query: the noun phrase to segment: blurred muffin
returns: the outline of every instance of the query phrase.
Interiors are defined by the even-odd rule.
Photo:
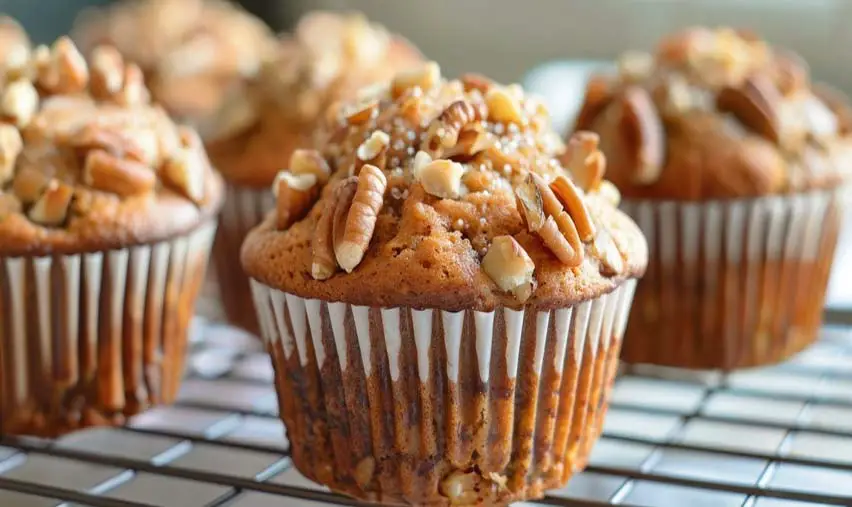
[[[239,84],[257,72],[263,59],[274,49],[275,37],[263,22],[229,2],[217,0],[124,0],[108,7],[93,8],[84,12],[76,22],[74,37],[85,54],[98,45],[106,43],[115,46],[127,60],[141,66],[155,101],[163,105],[169,113],[200,128],[205,126],[208,116],[219,109],[228,89]]]
[[[288,36],[281,41],[276,58],[267,63],[254,79],[231,95],[209,130],[203,133],[214,165],[224,176],[228,184],[227,197],[214,252],[216,273],[220,286],[228,288],[221,293],[225,311],[231,322],[258,334],[259,330],[246,277],[236,267],[239,263],[239,248],[248,231],[257,224],[274,205],[274,198],[269,191],[276,174],[288,164],[295,150],[312,146],[313,133],[329,106],[336,101],[353,96],[359,87],[388,79],[397,71],[418,64],[422,56],[408,42],[357,14],[337,14],[318,12],[308,15],[299,23],[292,37]]]
[[[198,288],[202,282],[223,192],[221,181],[211,168],[198,135],[191,129],[174,124],[160,108],[152,106],[138,66],[124,63],[114,48],[95,48],[90,66],[68,38],[60,38],[50,49],[40,45],[29,58],[0,64],[0,262],[0,381],[4,387],[0,400],[0,432],[54,435],[88,425],[115,423],[154,404],[173,401],[182,377],[188,326]]]
[[[651,258],[648,274],[639,288],[623,358],[628,361],[700,368],[735,368],[777,362],[802,349],[817,337],[828,278],[843,209],[848,200],[848,181],[852,166],[852,111],[839,93],[810,83],[808,67],[797,55],[770,47],[752,35],[727,29],[695,28],[664,38],[654,55],[631,52],[620,58],[618,76],[598,76],[590,81],[576,127],[597,132],[608,161],[608,175],[625,197],[624,209],[636,219],[650,241]]]
[[[493,505],[542,495],[545,489],[560,486],[586,462],[591,446],[600,433],[634,285],[646,266],[646,245],[636,225],[613,207],[610,186],[601,181],[603,161],[593,144],[586,144],[589,163],[563,168],[555,158],[563,148],[542,105],[516,86],[504,87],[477,76],[444,81],[436,64],[431,63],[362,93],[359,100],[339,108],[319,135],[318,151],[299,151],[276,180],[277,209],[246,238],[241,259],[251,282],[263,334],[273,358],[281,413],[292,445],[294,463],[303,474],[335,490],[363,499],[436,505]],[[583,175],[587,192],[573,184],[568,169]]]

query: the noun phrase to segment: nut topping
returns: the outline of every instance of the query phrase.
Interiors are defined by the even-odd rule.
[[[333,232],[334,217],[336,208],[335,203],[340,202],[338,198],[343,185],[339,185],[335,190],[333,199],[326,201],[318,219],[316,227],[316,232],[312,237],[312,258],[311,273],[313,278],[317,280],[325,280],[329,278],[337,271],[338,267],[333,248],[334,241]]]
[[[110,99],[120,92],[123,86],[124,78],[124,63],[123,58],[119,52],[114,48],[110,46],[98,46],[92,51],[91,62],[91,77],[90,86],[93,96],[99,99],[104,100]]]
[[[93,188],[126,197],[149,192],[153,189],[156,182],[156,177],[153,171],[147,166],[137,161],[121,158],[100,149],[89,151],[86,158],[83,173],[84,182]]]
[[[461,187],[461,178],[464,172],[463,167],[459,163],[444,159],[439,159],[431,162],[420,168],[416,171],[415,175],[422,185],[425,191],[430,194],[443,199],[455,198],[459,196]]]
[[[23,203],[28,204],[37,200],[42,194],[51,179],[42,171],[29,167],[24,167],[17,171],[13,180],[12,189],[15,194]]]
[[[529,230],[537,235],[559,260],[570,267],[576,267],[583,261],[582,241],[575,225],[569,214],[564,211],[562,205],[551,188],[540,176],[531,172],[524,181],[515,188],[515,192],[521,205],[525,221]]]
[[[590,128],[593,122],[599,115],[610,103],[612,99],[612,94],[611,85],[605,76],[595,75],[590,78],[586,86],[583,104],[578,114],[575,124],[575,130],[582,130]]]
[[[412,88],[417,87],[424,91],[429,90],[439,82],[441,78],[441,71],[439,65],[435,62],[429,62],[419,68],[399,73],[393,78],[391,85],[391,95],[395,99],[401,96],[408,90]]]
[[[605,276],[611,277],[621,274],[625,268],[625,263],[610,233],[603,227],[598,227],[598,233],[595,237],[591,245],[591,250],[599,260],[600,264],[600,273]]]
[[[328,182],[331,174],[331,170],[327,162],[317,150],[301,149],[296,149],[291,156],[289,166],[289,170],[295,175],[306,175],[310,174],[315,176],[319,184],[323,185]]]
[[[360,175],[352,177],[356,187],[351,199],[351,205],[346,209],[340,207],[335,211],[334,228],[334,251],[338,264],[347,272],[352,272],[362,260],[371,240],[378,215],[384,200],[384,195],[387,185],[387,180],[383,172],[375,166],[366,165],[361,168]],[[338,204],[344,204],[347,200],[344,194]]]
[[[378,101],[374,100],[370,100],[346,106],[342,109],[341,113],[347,124],[351,126],[364,124],[374,116],[378,110]]]
[[[631,85],[624,92],[621,104],[622,108],[622,125],[625,132],[630,134],[625,136],[628,140],[636,144],[631,147],[635,155],[636,181],[641,184],[650,184],[658,179],[664,163],[665,147],[665,132],[658,112],[646,90]]]
[[[568,141],[563,159],[566,167],[579,187],[586,192],[596,189],[602,183],[605,170],[605,159],[602,153],[598,150],[599,136],[591,132],[582,131],[574,134]]]
[[[178,148],[163,165],[161,171],[164,181],[197,204],[203,201],[205,193],[205,168],[207,164],[202,158],[204,154],[200,140],[195,132],[190,130],[182,130],[181,135],[182,147]]]
[[[358,175],[363,164],[366,163],[382,168],[386,165],[386,154],[390,141],[389,135],[385,132],[380,130],[376,130],[357,148],[356,153],[357,160],[352,175]]]
[[[32,221],[45,226],[58,226],[65,222],[73,194],[73,188],[54,179],[49,182],[42,195],[35,203],[29,211],[28,216]]]
[[[507,88],[494,87],[489,89],[485,96],[486,103],[488,107],[489,120],[499,123],[514,124],[521,124],[523,120],[521,112],[521,107],[518,100]]]
[[[584,197],[581,192],[573,182],[563,176],[558,176],[551,184],[551,188],[558,199],[568,212],[576,227],[583,242],[589,242],[594,238],[596,231],[589,212],[584,201]]]
[[[7,124],[0,123],[0,186],[12,178],[17,158],[23,147],[23,142],[20,134],[17,128]]]
[[[60,94],[72,94],[81,92],[86,88],[89,78],[88,68],[85,59],[71,40],[67,37],[61,37],[54,44],[50,52],[50,58],[39,71],[38,85],[51,93]]]
[[[746,79],[740,87],[727,87],[722,89],[717,96],[716,106],[719,111],[731,113],[744,125],[770,141],[776,143],[780,142],[780,120],[778,115],[779,107],[782,97],[771,81],[765,75],[756,75]]]
[[[441,114],[430,123],[425,140],[425,149],[434,159],[442,156],[444,150],[454,147],[458,142],[462,128],[475,121],[481,120],[474,107],[465,100],[455,100]]]
[[[285,230],[305,215],[318,195],[317,176],[309,173],[301,174],[294,174],[288,171],[280,171],[276,177],[273,187],[273,192],[277,199],[277,226],[279,230]]]
[[[39,100],[38,93],[33,85],[29,81],[23,80],[18,80],[8,84],[2,93],[2,98],[0,98],[0,113],[5,117],[9,118],[20,128],[25,127],[30,121],[38,108]]]
[[[495,237],[482,261],[482,268],[485,272],[497,285],[501,290],[513,293],[519,301],[524,302],[531,296],[535,284],[533,276],[535,265],[527,253],[513,237],[504,235]]]

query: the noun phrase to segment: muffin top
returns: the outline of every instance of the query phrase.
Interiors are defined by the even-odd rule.
[[[281,168],[285,167],[294,149],[311,146],[313,132],[330,104],[341,99],[352,98],[357,89],[369,84],[390,79],[396,72],[418,65],[422,60],[420,53],[404,39],[388,33],[384,27],[370,22],[359,14],[337,14],[326,12],[313,12],[301,20],[292,36],[285,36],[280,42],[276,55],[262,67],[258,75],[244,86],[234,89],[215,118],[202,133],[215,166],[230,182],[248,186],[269,186]]]
[[[200,126],[207,116],[218,109],[228,88],[255,74],[274,46],[274,35],[262,21],[229,2],[216,0],[124,0],[111,6],[89,9],[77,20],[74,37],[85,54],[98,45],[105,44],[114,45],[129,61],[141,66],[156,101],[177,117]]]
[[[118,52],[110,47],[95,48],[89,64],[67,36],[56,41],[52,47],[38,46],[28,58],[0,61],[0,256],[85,252],[165,239],[190,229],[215,213],[221,201],[222,183],[211,168],[198,135],[192,129],[175,125],[161,108],[151,105],[139,66],[124,63]]]
[[[608,176],[626,197],[680,200],[701,200],[752,197],[834,187],[852,171],[852,110],[841,94],[823,85],[811,85],[807,64],[795,54],[769,47],[766,43],[749,34],[728,29],[693,28],[664,38],[653,55],[633,51],[620,57],[617,76],[594,76],[589,83],[575,129],[596,131],[601,137],[601,148],[609,160]]]
[[[564,307],[611,291],[626,278],[643,274],[648,249],[636,225],[612,205],[619,197],[613,186],[602,180],[604,161],[597,149],[597,136],[586,132],[572,137],[566,148],[550,126],[548,113],[538,100],[525,96],[519,85],[502,86],[474,74],[450,82],[441,78],[438,66],[430,62],[421,68],[398,74],[389,82],[362,90],[357,101],[330,108],[328,121],[320,131],[318,150],[297,150],[274,184],[278,208],[247,237],[241,259],[249,275],[269,285],[299,296],[368,306],[490,310],[498,306]],[[568,165],[562,165],[555,156],[567,153]]]

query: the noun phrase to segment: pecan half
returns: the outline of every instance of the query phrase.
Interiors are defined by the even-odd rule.
[[[397,73],[391,81],[391,94],[394,99],[401,97],[405,92],[412,88],[419,87],[422,91],[427,91],[440,82],[441,78],[441,73],[440,66],[435,62],[429,62],[418,68]]]
[[[621,124],[623,132],[628,142],[632,147],[636,159],[635,176],[636,181],[641,184],[650,184],[658,179],[664,163],[665,145],[665,133],[661,118],[649,94],[645,89],[635,86],[630,86],[625,89],[621,99],[622,113]]]
[[[318,196],[317,177],[313,174],[294,174],[288,171],[280,171],[276,177],[273,187],[273,192],[277,198],[276,211],[278,230],[285,230],[305,215]]]
[[[319,280],[325,280],[329,278],[337,271],[338,267],[337,261],[334,254],[333,245],[334,241],[333,234],[333,224],[336,207],[336,203],[340,202],[339,196],[342,185],[340,185],[334,189],[333,198],[326,201],[320,213],[316,226],[315,234],[312,237],[312,255],[311,274],[314,279]]]
[[[541,240],[562,263],[570,267],[575,267],[581,265],[583,258],[583,254],[582,245],[575,227],[569,216],[563,210],[556,215],[549,215],[543,226],[537,233]]]
[[[88,152],[83,171],[83,179],[85,183],[95,189],[116,194],[123,197],[146,193],[153,190],[156,180],[156,175],[148,166],[134,160],[120,158],[103,150],[96,149]]]
[[[343,190],[334,219],[334,252],[338,263],[346,272],[351,272],[360,264],[372,238],[379,211],[383,205],[384,195],[387,185],[387,180],[383,172],[375,166],[365,165],[358,176],[353,177],[356,187],[354,193],[349,190]],[[344,206],[347,200],[347,193],[352,193],[351,204],[345,210]],[[346,183],[351,189],[353,183]]]
[[[778,90],[768,77],[762,73],[748,77],[739,87],[724,87],[717,96],[716,106],[719,111],[733,114],[743,125],[765,138],[775,143],[780,142],[781,132],[779,110],[782,98]]]
[[[587,242],[591,241],[596,235],[596,230],[583,196],[575,184],[565,177],[560,175],[550,184],[551,188],[556,196],[568,212],[575,225],[582,241]]]
[[[583,254],[582,241],[575,225],[569,214],[565,212],[562,205],[551,188],[539,175],[530,172],[522,183],[516,186],[515,191],[521,206],[522,214],[529,230],[535,233],[559,260],[570,267],[578,266],[583,261]]]
[[[494,238],[481,264],[483,270],[497,285],[503,291],[513,293],[519,301],[524,302],[530,297],[534,289],[535,282],[533,278],[535,264],[520,244],[511,236],[502,235]]]
[[[471,123],[479,120],[476,109],[464,98],[450,103],[430,124],[427,131],[424,150],[434,158],[442,157],[445,149],[451,148],[457,144],[462,128]]]
[[[522,215],[528,228],[532,232],[537,232],[543,227],[546,219],[543,206],[542,195],[531,175],[528,175],[515,189],[516,195],[521,206]]]
[[[610,103],[612,99],[612,92],[610,82],[606,77],[599,75],[593,75],[587,83],[584,96],[584,100],[575,122],[575,129],[582,130],[590,128],[593,122],[599,115]]]
[[[581,131],[573,134],[567,142],[563,159],[566,167],[579,187],[586,192],[597,188],[602,181],[605,170],[605,156],[598,150],[599,136],[593,132]]]
[[[459,133],[458,138],[454,146],[443,150],[442,157],[455,160],[467,160],[486,150],[495,143],[496,139],[493,135],[485,130],[481,123],[477,122],[464,126]]]
[[[73,188],[53,178],[47,185],[41,195],[29,211],[28,216],[32,221],[45,226],[58,226],[65,222],[70,204],[74,193]]]
[[[374,130],[371,134],[364,142],[359,145],[356,151],[356,159],[350,175],[358,175],[363,165],[369,164],[384,170],[386,162],[388,148],[390,144],[390,136],[385,132],[381,130]]]
[[[430,194],[443,199],[457,198],[459,196],[461,187],[461,178],[464,173],[464,169],[461,164],[445,159],[439,159],[431,162],[422,167],[418,168],[415,172],[415,176],[422,185],[425,191]]]
[[[331,174],[331,170],[326,160],[317,150],[305,149],[295,149],[291,156],[289,167],[290,172],[296,175],[304,175],[311,174],[315,176],[319,184],[323,185],[328,182]]]
[[[23,141],[19,131],[16,127],[4,123],[0,123],[0,186],[12,178],[17,158],[23,148]]]

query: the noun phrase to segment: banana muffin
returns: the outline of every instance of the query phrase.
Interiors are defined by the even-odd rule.
[[[647,249],[637,225],[613,206],[618,194],[601,178],[604,164],[593,134],[580,134],[570,142],[575,164],[565,167],[555,159],[565,148],[551,128],[546,109],[517,86],[502,86],[476,75],[449,81],[442,79],[437,65],[430,63],[362,93],[358,100],[333,108],[328,122],[318,135],[317,151],[299,152],[275,181],[277,208],[248,236],[241,257],[251,282],[262,331],[273,360],[281,416],[286,425],[296,467],[308,477],[338,491],[363,499],[423,505],[498,505],[543,495],[545,489],[561,486],[585,464],[592,444],[600,434],[635,282],[645,269]]]
[[[357,14],[337,14],[316,11],[302,19],[292,36],[286,36],[280,44],[277,56],[266,64],[255,78],[231,95],[208,131],[203,133],[212,161],[228,183],[226,202],[214,250],[214,260],[224,308],[230,322],[258,334],[259,330],[247,279],[239,269],[239,249],[245,236],[274,205],[274,197],[268,192],[276,174],[287,165],[296,150],[313,146],[312,136],[330,103],[353,96],[359,87],[391,78],[395,72],[420,64],[421,56],[408,42]]]
[[[207,160],[200,138],[192,129],[176,125],[161,108],[151,105],[139,67],[125,62],[113,47],[96,47],[88,64],[69,38],[59,38],[52,47],[38,46],[27,59],[0,63],[0,307],[0,433],[23,433],[52,436],[87,425],[116,423],[152,405],[173,401],[182,377],[188,327],[215,231],[215,216],[221,204],[223,185]]]
[[[849,198],[848,180],[852,167],[852,110],[840,93],[810,82],[808,65],[793,53],[773,48],[752,34],[728,29],[693,28],[664,38],[653,55],[631,52],[619,59],[619,75],[592,78],[575,129],[598,132],[608,163],[607,175],[625,197],[623,207],[638,223],[649,240],[651,259],[647,276],[639,286],[623,357],[628,361],[686,367],[730,369],[778,362],[803,349],[817,338],[829,275],[843,212]]]
[[[219,109],[230,88],[239,85],[258,71],[263,60],[275,49],[275,38],[270,29],[260,20],[230,2],[219,0],[124,0],[107,7],[86,9],[76,22],[74,37],[85,54],[100,44],[114,45],[128,61],[137,64],[143,71],[155,102],[163,105],[170,114],[199,128],[206,127],[210,115]]]

